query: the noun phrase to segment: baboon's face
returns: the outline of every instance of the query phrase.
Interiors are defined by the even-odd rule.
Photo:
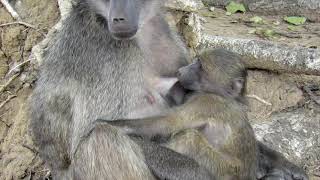
[[[222,63],[217,63],[216,59],[211,59],[205,62],[201,59],[196,58],[193,63],[183,67],[181,67],[178,71],[177,77],[181,85],[186,89],[196,91],[207,92],[221,95],[236,98],[241,98],[243,97],[246,78],[244,74],[240,76],[234,77],[229,75],[225,73],[230,67]],[[242,99],[235,99],[240,101]]]
[[[182,86],[187,89],[192,90],[201,90],[202,79],[201,74],[202,76],[202,72],[201,63],[197,58],[193,63],[186,66],[180,68],[178,71],[177,77]]]
[[[161,0],[86,0],[89,4],[97,13],[101,15],[107,20],[108,24],[108,29],[114,38],[119,39],[129,39],[135,36],[139,29],[149,20],[158,13],[161,4]]]
[[[177,77],[181,85],[186,89],[196,91],[203,91],[213,93],[217,93],[216,91],[220,89],[221,89],[219,82],[215,78],[212,73],[206,71],[209,69],[203,67],[203,63],[200,58],[196,58],[193,62],[193,63],[186,66],[180,68],[178,71]],[[214,65],[210,63],[208,65],[208,63],[204,65],[206,65],[210,67]]]

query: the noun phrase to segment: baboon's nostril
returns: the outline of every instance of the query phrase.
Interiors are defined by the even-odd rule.
[[[124,22],[125,20],[125,18],[113,18],[113,22],[116,23]]]

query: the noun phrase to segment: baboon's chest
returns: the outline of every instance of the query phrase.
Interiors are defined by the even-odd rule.
[[[146,83],[146,75],[141,67],[132,67],[128,66],[121,71],[114,71],[109,69],[103,71],[105,72],[102,76],[107,78],[101,78],[99,81],[88,83],[80,90],[79,101],[85,103],[76,103],[77,107],[77,111],[86,116],[85,118],[95,119],[102,118],[110,120],[124,118],[138,118],[147,114],[158,112],[165,108],[165,102],[161,101],[161,97]]]

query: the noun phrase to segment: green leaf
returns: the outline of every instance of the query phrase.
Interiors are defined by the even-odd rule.
[[[256,28],[255,34],[256,34],[263,37],[268,38],[273,38],[278,34],[272,29]]]
[[[305,23],[306,22],[306,18],[304,17],[293,16],[289,17],[284,17],[284,20],[289,23],[295,25],[301,25]]]
[[[263,24],[263,19],[262,18],[258,16],[253,16],[255,17],[250,18],[250,22],[252,22],[258,24]]]
[[[242,12],[246,12],[246,10],[243,4],[239,3],[238,3],[231,1],[226,7],[227,12],[231,13],[232,14],[233,14],[239,11]]]
[[[268,29],[266,29],[263,33],[265,37],[272,37],[276,35],[274,34],[276,34],[274,30]]]

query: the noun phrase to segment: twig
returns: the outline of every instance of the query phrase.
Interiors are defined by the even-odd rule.
[[[19,73],[14,75],[13,75],[5,84],[1,86],[0,91],[0,93],[4,91],[11,83],[11,82],[17,78],[20,74]]]
[[[0,104],[0,109],[7,103],[12,99],[18,96],[15,95],[11,95],[7,97],[7,99]]]
[[[21,20],[20,16],[19,15],[10,4],[7,0],[0,0],[0,1],[4,6],[13,18],[19,21]]]
[[[8,73],[9,75],[11,73],[16,69],[22,66],[31,61],[30,59],[28,60],[23,62],[17,65],[11,69],[10,70]]]
[[[30,145],[22,144],[22,148],[23,147],[29,150],[35,154],[39,153],[38,152],[35,148],[28,146]]]
[[[17,22],[12,22],[8,23],[0,24],[0,27],[8,26],[12,25],[16,25],[17,24],[22,25],[28,28],[34,29],[35,31],[39,33],[43,36],[46,36],[46,34],[42,32],[42,30],[37,28],[37,27],[31,24],[21,21],[15,21]]]
[[[8,128],[12,127],[4,121],[0,119],[0,123],[1,122]]]
[[[271,106],[273,105],[269,102],[268,102],[265,100],[261,98],[256,95],[245,95],[249,98],[251,98],[255,99],[260,102],[269,106]]]
[[[13,25],[20,24],[18,25],[23,25],[30,28],[34,29],[38,31],[38,28],[35,26],[31,24],[21,21],[16,21],[14,22],[7,23],[1,24],[0,23],[0,27],[8,26]]]
[[[305,92],[309,95],[311,100],[313,100],[316,104],[320,105],[320,98],[319,98],[315,95],[314,94],[310,89],[309,87],[305,86],[303,88]]]

